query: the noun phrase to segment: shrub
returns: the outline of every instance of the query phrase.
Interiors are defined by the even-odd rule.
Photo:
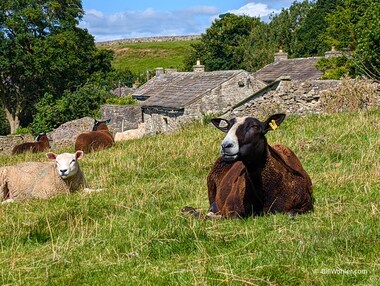
[[[57,123],[59,122],[59,111],[57,108],[55,100],[53,95],[49,93],[45,93],[41,100],[36,104],[36,113],[30,126],[34,135],[40,132],[50,132],[53,128],[57,127]]]
[[[32,132],[31,128],[27,127],[18,127],[15,132],[14,134],[16,135],[25,134],[31,134]]]
[[[334,79],[338,80],[348,75],[354,75],[354,72],[352,60],[346,56],[339,56],[341,57],[323,58],[322,58],[317,62],[316,67],[322,71],[324,75],[320,78],[322,79]]]
[[[64,97],[55,101],[53,95],[46,93],[36,106],[37,112],[31,125],[31,128],[34,134],[41,132],[48,132],[66,122],[87,116],[92,117],[99,117],[100,113],[100,105],[104,103],[108,97],[113,96],[110,92],[96,84],[92,83],[88,83],[73,92],[65,92]]]
[[[130,95],[123,97],[115,97],[115,96],[107,98],[106,101],[107,104],[124,105],[129,105],[136,104],[137,102],[137,100],[132,98],[132,95],[128,94]]]

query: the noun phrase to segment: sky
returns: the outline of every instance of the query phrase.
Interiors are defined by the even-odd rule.
[[[92,0],[82,0],[82,4],[85,11],[85,15],[80,23],[80,28],[86,28],[90,34],[94,36],[96,42],[128,38],[135,38],[159,36],[170,36],[199,35],[206,32],[206,29],[210,27],[220,14],[229,13],[259,17],[265,21],[272,12],[276,13],[280,12],[282,8],[288,8],[294,0],[257,0],[254,2],[247,0],[173,0],[166,1],[162,0]]]

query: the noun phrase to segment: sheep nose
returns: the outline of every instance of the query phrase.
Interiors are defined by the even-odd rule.
[[[222,143],[221,148],[222,146],[222,150],[228,149],[233,147],[233,144],[230,142],[225,142],[227,143]]]
[[[67,169],[62,169],[60,170],[61,174],[65,174],[67,171]]]

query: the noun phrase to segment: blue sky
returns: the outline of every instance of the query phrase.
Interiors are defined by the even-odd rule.
[[[123,0],[81,0],[86,14],[80,24],[80,28],[86,28],[94,36],[96,41],[103,41],[127,38],[133,38],[161,36],[198,35],[204,33],[211,25],[214,20],[221,14],[228,12],[240,15],[246,15],[265,18],[273,12],[278,12],[283,8],[288,8],[294,0],[271,0],[267,1],[261,0],[252,1],[236,0],[202,0],[173,0],[167,1],[161,0],[154,0],[150,1],[144,0],[127,1]]]

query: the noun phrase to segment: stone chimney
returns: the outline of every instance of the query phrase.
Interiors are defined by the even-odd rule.
[[[275,53],[274,56],[274,62],[278,62],[283,60],[287,60],[288,58],[288,54],[281,49],[280,48],[279,52]]]
[[[176,68],[167,68],[166,70],[165,68],[165,73],[168,74],[172,74],[178,71],[177,70]]]
[[[196,63],[197,64],[193,66],[193,71],[196,72],[204,72],[205,70],[204,65],[202,65],[200,64],[200,60],[198,59]]]
[[[160,67],[157,67],[155,70],[155,76],[157,76],[157,77],[164,74],[164,68]]]
[[[335,46],[332,46],[331,51],[327,51],[325,54],[325,58],[330,58],[342,56],[342,53],[340,51],[336,51]]]

